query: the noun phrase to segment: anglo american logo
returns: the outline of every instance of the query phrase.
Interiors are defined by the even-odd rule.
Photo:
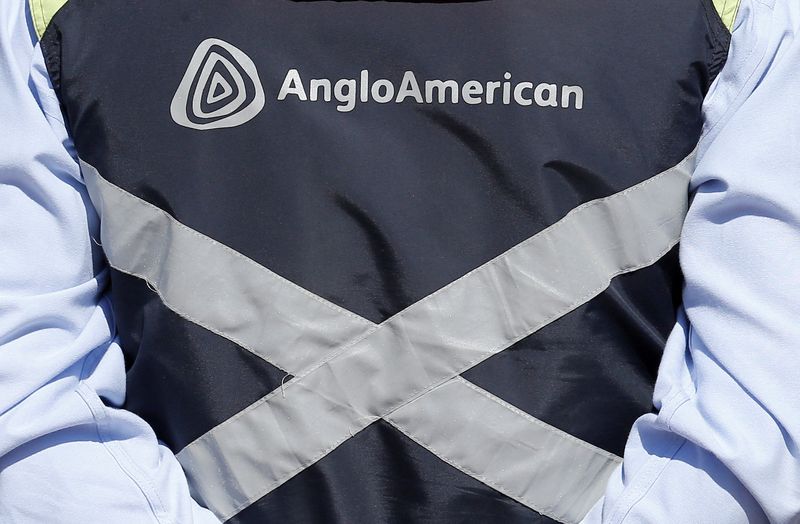
[[[359,104],[417,104],[516,105],[524,107],[581,110],[584,104],[584,91],[580,85],[563,85],[547,82],[516,81],[511,72],[505,72],[502,79],[482,80],[472,79],[461,82],[453,79],[420,79],[414,71],[405,71],[399,79],[373,78],[369,70],[363,69],[356,78],[304,78],[298,67],[286,71],[275,99],[278,103],[289,100],[333,105],[340,114],[355,111]],[[171,115],[176,124],[195,129],[210,129],[238,126],[254,118],[264,107],[265,95],[255,65],[249,57],[236,47],[222,40],[212,38],[201,42],[194,54],[172,101]]]
[[[418,104],[455,104],[464,103],[469,105],[516,104],[522,106],[554,107],[583,109],[583,89],[579,86],[560,86],[552,83],[512,82],[512,74],[506,71],[503,81],[487,81],[469,80],[462,83],[455,80],[429,79],[420,82],[413,71],[405,71],[398,84],[389,79],[377,79],[371,82],[369,70],[362,70],[358,78],[345,78],[334,81],[326,78],[310,80],[305,84],[298,69],[291,69],[287,72],[277,96],[279,102],[293,96],[302,101],[319,102],[336,102],[336,111],[345,112],[353,111],[359,103],[397,104],[410,102]]]
[[[261,110],[265,103],[265,95],[254,63],[246,54],[234,46],[220,39],[210,38],[200,43],[193,55],[187,69],[171,102],[170,111],[173,121],[184,127],[203,130],[238,126],[254,118]]]

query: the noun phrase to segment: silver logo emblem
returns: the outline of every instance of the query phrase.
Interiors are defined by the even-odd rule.
[[[217,38],[209,38],[200,43],[193,55],[188,67],[172,100],[170,111],[173,120],[179,125],[190,128],[203,130],[238,126],[254,118],[263,108],[265,101],[265,95],[254,63],[246,54],[231,44]]]

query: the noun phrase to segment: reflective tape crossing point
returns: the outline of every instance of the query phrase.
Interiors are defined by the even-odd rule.
[[[288,282],[251,261],[240,265],[227,295],[247,306],[243,320],[226,316],[223,311],[197,311],[197,282],[186,292],[195,272],[207,287],[216,283],[191,261],[196,254],[241,256],[205,237],[202,248],[183,236],[183,226],[161,211],[103,180],[92,167],[84,163],[87,185],[103,219],[103,240],[113,267],[146,278],[159,292],[167,306],[180,314],[191,309],[210,328],[296,376],[292,380],[188,445],[177,455],[191,480],[193,494],[224,520],[231,517],[324,456],[372,422],[384,418],[439,457],[537,511],[563,522],[577,522],[598,498],[618,458],[532,418],[459,378],[459,374],[590,300],[605,289],[613,277],[651,265],[677,243],[687,206],[688,181],[694,159],[692,154],[680,164],[625,191],[581,205],[558,222],[377,326]],[[476,406],[521,437],[516,447],[468,420]],[[303,338],[296,355],[270,339],[273,330],[251,333],[253,320],[260,326],[276,321],[281,342]],[[506,459],[487,469],[473,446],[479,441]],[[451,440],[462,444],[446,448],[437,437],[457,427],[468,427],[472,438]],[[239,280],[268,287],[270,304],[249,301],[249,288]],[[171,245],[158,247],[165,237],[156,230],[169,227]],[[516,468],[522,460],[533,476],[526,478]],[[143,275],[153,264],[168,269]],[[449,419],[429,415],[446,408]],[[175,271],[183,272],[178,285],[171,280]]]

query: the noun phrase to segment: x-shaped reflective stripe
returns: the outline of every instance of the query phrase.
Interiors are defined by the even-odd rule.
[[[686,208],[688,180],[693,159],[691,154],[683,163],[625,191],[580,206],[557,223],[379,325],[365,325],[365,320],[322,300],[229,249],[186,228],[160,210],[104,181],[88,163],[82,166],[92,198],[102,215],[102,238],[109,260],[116,269],[144,278],[156,288],[167,306],[181,315],[232,340],[286,370],[300,370],[294,379],[188,445],[178,456],[190,476],[195,494],[225,520],[313,463],[378,418],[384,418],[447,461],[539,511],[564,522],[578,521],[594,501],[615,462],[614,458],[525,415],[457,377],[462,372],[598,295],[614,276],[652,264],[676,243]],[[502,446],[513,439],[494,438],[496,448],[477,454],[470,438],[445,451],[440,444],[459,442],[458,436],[477,432],[460,428],[483,428],[475,414],[513,413],[500,418],[508,427],[521,420],[518,445]],[[528,456],[522,470],[509,473],[505,457]],[[461,401],[461,410],[451,408],[450,403],[477,395],[489,401],[473,402],[480,412]],[[537,482],[537,471],[547,472],[546,482]],[[240,304],[257,305],[242,313]]]
[[[445,461],[533,509],[563,522],[577,522],[600,496],[608,477],[619,462],[618,457],[579,440],[526,414],[460,377],[455,377],[385,417],[388,422]],[[193,480],[193,485],[211,487],[200,498],[217,510],[231,500],[241,500],[243,507],[254,501],[246,490],[253,486],[270,491],[311,463],[306,460],[288,473],[281,471],[266,487],[260,474],[269,469],[280,453],[292,452],[295,439],[288,434],[286,447],[276,446],[265,448],[258,444],[272,418],[261,418],[273,414],[254,407],[255,413],[232,419],[188,446],[178,456]],[[377,418],[356,415],[360,420],[350,424],[346,439]],[[364,330],[361,336],[366,337],[378,327],[363,319]],[[291,382],[272,395],[291,395]],[[318,428],[307,427],[301,431],[318,434]],[[238,512],[235,508],[222,515],[226,518]],[[288,370],[302,375],[310,371]],[[214,478],[214,486],[206,483],[208,478]],[[355,322],[343,316],[342,323]],[[224,489],[215,483],[224,481]],[[348,415],[342,414],[341,418],[346,422]]]

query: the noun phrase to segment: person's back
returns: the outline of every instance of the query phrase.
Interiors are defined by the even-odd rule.
[[[425,2],[116,3],[71,0],[32,9],[43,58],[102,228],[94,250],[107,256],[118,347],[98,357],[101,370],[123,354],[127,373],[124,409],[140,417],[179,459],[194,499],[224,521],[243,522],[579,522],[600,498],[619,463],[634,420],[654,411],[652,395],[663,347],[676,322],[682,279],[676,253],[703,124],[703,100],[726,59],[730,35],[710,0],[689,0],[653,5],[627,1],[590,5],[579,1]],[[122,403],[121,394],[105,395],[99,386],[94,410]],[[128,473],[140,487],[148,476]],[[105,379],[120,387],[116,370]]]

